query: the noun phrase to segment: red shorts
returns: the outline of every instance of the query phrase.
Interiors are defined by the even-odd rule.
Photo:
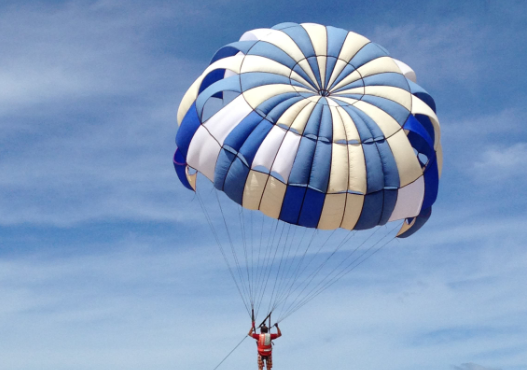
[[[267,369],[270,369],[272,366],[272,355],[263,356],[259,354],[258,355],[258,363],[259,367],[263,367],[263,361],[265,360],[267,367]]]

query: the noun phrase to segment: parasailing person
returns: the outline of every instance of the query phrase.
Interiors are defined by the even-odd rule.
[[[277,334],[273,334],[269,332],[269,328],[263,323],[260,327],[260,334],[255,334],[255,323],[253,320],[252,327],[247,335],[257,340],[258,356],[258,366],[259,370],[262,370],[265,362],[267,370],[270,370],[272,367],[272,347],[273,345],[272,340],[276,339],[282,336],[281,331],[276,322],[275,326],[277,330]]]

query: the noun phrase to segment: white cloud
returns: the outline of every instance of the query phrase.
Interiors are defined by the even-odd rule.
[[[521,106],[507,107],[496,112],[481,114],[482,113],[472,116],[464,116],[464,118],[455,120],[451,119],[445,121],[442,127],[442,131],[448,141],[455,141],[460,144],[481,143],[482,140],[490,142],[494,141],[498,138],[510,138],[511,135],[515,136],[520,135],[525,132],[525,127],[519,117],[523,117],[527,113],[522,105]]]
[[[483,366],[473,363],[464,363],[460,365],[453,365],[452,368],[456,370],[501,370],[501,368],[487,367]]]
[[[431,90],[436,85],[447,83],[457,83],[461,81],[470,81],[479,80],[478,75],[484,71],[486,61],[479,59],[477,55],[485,43],[488,31],[480,28],[476,28],[465,19],[459,18],[441,24],[413,23],[403,26],[393,27],[382,25],[377,26],[370,38],[375,42],[388,48],[392,56],[405,62],[416,71],[418,83]],[[459,38],[458,34],[470,34],[472,38]]]
[[[127,227],[118,241],[94,242],[102,237],[80,226],[92,221],[137,220],[159,223],[201,217],[197,203],[191,203],[192,193],[182,193],[171,165],[177,103],[192,76],[202,68],[169,55],[151,55],[145,30],[174,10],[161,6],[121,13],[123,1],[100,1],[39,10],[14,9],[1,14],[0,40],[3,50],[0,60],[6,83],[0,89],[2,140],[0,162],[0,225],[11,233],[25,234],[25,226],[40,227],[33,235],[15,240],[22,248],[15,253],[10,250],[12,240],[4,234],[0,264],[0,357],[8,370],[119,369],[213,368],[247,332],[249,320],[216,248],[203,241],[209,233],[200,223],[190,229],[175,221],[173,232],[162,232],[150,239]],[[527,368],[526,282],[525,218],[497,212],[479,197],[474,201],[463,188],[464,201],[454,206],[443,193],[428,224],[414,237],[391,245],[283,323],[284,337],[276,342],[276,368],[372,368],[445,370],[454,363],[457,370],[497,369],[523,369]],[[435,68],[425,78],[438,85],[446,75],[466,81],[474,78],[485,63],[475,65],[486,30],[475,31],[459,20],[440,27],[418,26],[378,29],[371,38],[388,47],[400,59],[409,61],[417,71]],[[482,157],[475,148],[504,133],[521,137],[521,110],[503,108],[500,113],[445,124],[445,157],[452,166],[444,172],[452,174],[454,161],[472,166],[476,163],[499,167],[501,160],[525,154],[524,144],[507,147],[495,142]],[[242,370],[255,365],[255,346],[247,339],[222,367]],[[477,39],[473,47],[468,37],[453,46],[448,41],[459,33],[471,34]],[[200,8],[180,3],[181,17]],[[57,233],[53,226],[65,227],[70,237]],[[462,175],[449,178],[453,183],[466,178],[465,171]],[[189,245],[178,236],[192,233]],[[69,237],[75,247],[73,253],[66,246]],[[440,48],[445,54],[433,55]]]
[[[186,12],[180,10],[175,15],[173,9],[144,6],[135,11],[112,2],[95,2],[91,4],[70,3],[54,8],[22,6],[5,11],[0,14],[2,21],[0,28],[0,45],[4,51],[0,57],[0,75],[2,82],[0,89],[0,99],[2,103],[2,115],[29,108],[46,109],[46,104],[60,102],[63,106],[92,97],[108,99],[113,96],[143,95],[153,97],[171,87],[174,94],[174,87],[182,88],[177,77],[180,73],[192,72],[189,64],[177,59],[172,55],[152,55],[150,33],[157,23],[171,16],[184,17]],[[119,12],[119,17],[115,17],[115,12]],[[107,3],[113,6],[103,6]]]
[[[83,247],[84,253],[58,256],[55,250],[46,248],[36,253],[2,259],[0,266],[0,298],[4,303],[0,309],[0,353],[13,369],[92,369],[106,363],[113,369],[140,369],[152,362],[151,369],[162,369],[176,364],[186,368],[213,368],[241,339],[248,329],[249,321],[215,245],[203,244],[199,236],[189,245],[182,242],[174,244],[165,234],[152,238],[127,237],[122,240],[93,245],[88,242]],[[526,364],[525,285],[527,255],[520,240],[502,239],[499,246],[487,235],[460,243],[455,232],[450,240],[436,241],[434,234],[422,234],[422,241],[432,237],[436,244],[405,242],[397,243],[370,260],[325,293],[282,323],[284,337],[276,342],[276,364],[283,368],[316,367],[347,369],[350,363],[362,368],[416,369],[426,367],[433,370],[446,369],[453,363],[505,364],[493,367],[505,369]],[[254,345],[247,339],[225,364],[228,368],[241,369],[254,365]],[[467,229],[464,233],[477,236],[479,227],[472,231]],[[201,229],[195,228],[196,235],[203,235]],[[34,356],[20,356],[25,352]]]
[[[402,25],[395,26],[383,24],[377,25],[372,33],[367,35],[373,41],[385,46],[394,57],[408,64],[416,71],[418,83],[431,92],[451,86],[456,86],[460,90],[460,96],[468,92],[474,98],[482,95],[482,89],[492,91],[493,86],[499,86],[506,80],[514,78],[516,71],[521,70],[520,54],[517,53],[517,44],[522,42],[521,35],[522,24],[519,18],[513,19],[508,13],[525,14],[525,6],[520,2],[507,2],[506,6],[486,4],[486,12],[492,12],[495,16],[494,21],[500,19],[509,21],[506,27],[498,27],[493,23],[463,12],[450,17],[445,17],[440,20],[421,21],[417,20],[413,22],[409,19]],[[427,8],[425,4],[418,5]],[[434,11],[429,6],[428,11]],[[471,8],[474,4],[466,5]],[[423,20],[427,18],[423,13]]]
[[[492,182],[503,185],[503,181],[512,181],[515,179],[523,179],[527,174],[527,143],[522,142],[506,147],[492,147],[483,152],[473,168],[478,180],[486,182]]]
[[[182,192],[171,163],[174,145],[178,101],[200,66],[195,63],[177,58],[169,53],[159,55],[154,52],[150,32],[155,25],[168,17],[179,19],[191,10],[184,7],[174,15],[174,8],[143,6],[136,9],[121,6],[119,2],[108,1],[81,4],[69,3],[52,8],[21,6],[0,12],[0,45],[3,51],[0,57],[0,97],[3,135],[0,139],[2,154],[0,161],[0,206],[5,210],[0,217],[0,223],[6,225],[28,223],[64,226],[108,217],[112,219],[153,219],[171,222],[178,219],[195,217],[193,213],[183,215],[175,202],[180,196],[190,202],[192,194]]]
[[[477,208],[481,211],[494,214],[499,208],[512,210],[517,209],[527,200],[519,190],[518,185],[526,178],[525,163],[526,149],[524,139],[526,133],[525,126],[521,124],[521,118],[525,113],[523,107],[509,107],[497,111],[464,118],[454,119],[448,117],[442,121],[442,141],[444,157],[444,166],[443,175],[440,186],[440,201],[449,202],[448,197],[454,196],[456,200],[456,212],[465,209],[473,209]]]
[[[22,7],[2,13],[1,37],[0,42],[4,51],[0,63],[0,70],[3,83],[0,96],[4,109],[22,108],[60,98],[65,102],[72,98],[72,94],[77,97],[95,94],[108,94],[131,87],[137,75],[130,73],[131,61],[122,58],[138,38],[131,31],[126,38],[126,34],[136,26],[141,26],[141,19],[132,19],[127,15],[118,21],[110,20],[103,12],[98,13],[88,6],[84,8],[70,5],[60,9],[54,9]],[[128,69],[128,81],[121,80],[127,73],[114,73],[117,63],[124,71]]]

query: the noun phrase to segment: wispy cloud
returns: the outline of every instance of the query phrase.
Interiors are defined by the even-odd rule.
[[[447,82],[474,81],[485,67],[486,61],[478,60],[477,55],[484,43],[486,31],[482,29],[477,29],[466,20],[457,18],[439,25],[422,23],[421,24],[411,23],[404,26],[391,27],[383,25],[377,26],[371,37],[373,41],[383,45],[389,45],[389,50],[394,57],[407,63],[416,71],[418,82],[431,89],[436,85]],[[460,34],[470,34],[472,38],[455,38]]]
[[[450,188],[457,188],[455,195],[464,189],[472,189],[464,194],[464,199],[460,197],[457,208],[463,207],[463,203],[472,209],[486,206],[488,207],[516,209],[518,204],[523,204],[527,199],[523,194],[516,191],[519,185],[526,177],[524,156],[527,149],[524,142],[527,132],[519,117],[524,116],[524,109],[511,103],[511,106],[495,113],[479,113],[475,116],[458,119],[447,118],[442,124],[442,140],[444,152],[444,170],[443,184]],[[514,198],[507,195],[515,193]],[[485,195],[485,202],[480,198]]]
[[[23,109],[28,106],[53,102],[60,98],[64,105],[89,96],[108,97],[116,94],[137,93],[138,86],[144,86],[146,80],[153,77],[158,81],[161,77],[159,71],[167,67],[160,64],[168,62],[158,59],[155,64],[144,52],[148,50],[145,34],[162,16],[162,12],[152,13],[151,9],[139,15],[121,8],[120,17],[115,17],[113,12],[118,9],[107,9],[99,1],[90,6],[71,3],[54,8],[23,6],[2,11],[1,37],[0,41],[5,52],[0,59],[2,83],[0,94],[4,114],[15,109]]]
[[[177,103],[187,86],[179,76],[198,75],[195,64],[170,54],[159,55],[151,49],[149,32],[174,11],[147,7],[141,12],[123,9],[114,2],[96,2],[91,5],[69,4],[55,8],[23,7],[5,10],[1,15],[5,21],[0,27],[0,42],[4,51],[0,59],[0,96],[3,134],[0,166],[2,173],[0,202],[2,209],[7,209],[0,218],[2,224],[34,223],[38,224],[65,225],[106,217],[115,218],[177,220],[179,209],[170,201],[176,199],[174,189],[179,186],[171,167],[171,158],[174,148],[173,140],[176,130]]]
[[[50,248],[24,255],[3,258],[0,264],[0,295],[3,301],[0,318],[2,330],[0,353],[9,353],[10,368],[72,368],[90,369],[107,361],[115,368],[140,369],[155,357],[153,368],[163,368],[175,364],[192,368],[213,367],[241,340],[248,329],[249,321],[215,245],[203,244],[201,236],[189,244],[182,242],[171,248],[171,239],[166,237],[150,238],[127,237],[98,245],[85,241],[86,252],[59,256]],[[398,244],[376,256],[281,325],[285,336],[276,342],[276,360],[282,367],[321,366],[344,369],[350,360],[341,354],[353,355],[353,363],[361,367],[384,367],[387,359],[394,368],[416,368],[432,362],[438,364],[434,369],[446,369],[450,363],[463,363],[468,360],[480,363],[489,363],[485,356],[493,350],[509,351],[506,356],[495,354],[492,363],[506,357],[520,364],[526,342],[525,312],[522,292],[526,269],[525,258],[507,259],[515,245],[507,241],[498,249],[486,247],[479,251],[473,246],[468,254],[457,252],[445,242],[435,247]],[[225,364],[234,369],[244,369],[254,363],[254,344],[247,340]],[[11,355],[24,352],[35,354],[31,357]],[[306,359],[306,353],[320,352],[318,356]],[[444,352],[450,355],[447,363]]]
[[[218,36],[221,25],[238,36],[242,25],[253,26],[240,4],[227,3],[232,12],[220,14],[224,4],[158,2],[154,3],[106,0],[102,1],[7,6],[0,9],[0,128],[0,255],[0,357],[5,368],[19,370],[213,368],[248,331],[249,318],[200,213],[198,203],[179,184],[171,166],[177,104],[190,82],[206,66],[206,58],[192,61],[188,55],[200,55],[198,43]],[[526,151],[522,95],[509,93],[521,78],[521,52],[513,58],[499,52],[520,50],[518,27],[497,26],[461,15],[427,23],[421,20],[377,26],[368,36],[416,69],[419,81],[441,101],[445,170],[439,198],[430,221],[420,232],[407,240],[394,242],[283,323],[284,337],[276,342],[275,363],[281,368],[383,369],[525,370],[527,341],[525,220],[525,196],[516,188],[496,192],[496,183],[523,179]],[[255,345],[247,339],[223,366],[244,370],[255,365]],[[332,24],[335,11],[328,12],[319,16],[320,23]],[[214,16],[208,31],[214,28],[215,35],[203,34],[200,27]],[[493,187],[483,180],[490,169],[496,174]],[[305,3],[289,5],[306,13],[313,10]],[[277,15],[253,21],[270,25]],[[372,30],[371,19],[366,19],[363,28]],[[519,10],[510,22],[523,19]]]
[[[501,368],[487,367],[483,366],[473,363],[464,363],[460,365],[454,365],[451,367],[455,370],[501,370]]]
[[[494,182],[513,181],[516,179],[524,179],[527,174],[527,143],[517,143],[510,146],[500,148],[496,147],[488,149],[482,153],[479,160],[474,164],[474,170],[478,179],[487,182]]]

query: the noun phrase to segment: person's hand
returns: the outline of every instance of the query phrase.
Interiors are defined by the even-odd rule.
[[[255,321],[252,321],[252,328],[255,328]]]
[[[278,323],[275,323],[274,327],[275,326],[277,329],[278,327]]]

